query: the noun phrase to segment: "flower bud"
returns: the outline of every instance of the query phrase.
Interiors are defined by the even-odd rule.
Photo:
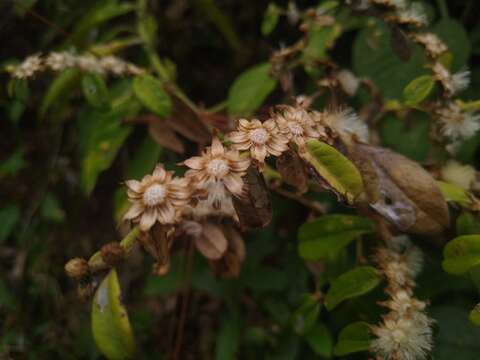
[[[115,266],[125,258],[125,252],[122,246],[117,242],[112,242],[103,246],[101,250],[101,256],[104,262],[110,266]]]
[[[82,258],[74,258],[70,260],[69,260],[65,266],[65,270],[68,276],[72,278],[79,279],[84,277],[88,274],[89,270],[89,268],[88,264],[86,260]]]

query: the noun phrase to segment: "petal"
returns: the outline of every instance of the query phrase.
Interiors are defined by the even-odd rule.
[[[203,169],[205,164],[205,158],[196,156],[197,157],[192,157],[184,161],[184,165],[192,169],[199,170]]]
[[[250,165],[250,159],[246,158],[247,159],[241,160],[233,161],[229,163],[231,170],[238,173],[242,173],[246,171]]]
[[[175,211],[174,207],[170,204],[169,203],[165,203],[164,205],[158,208],[157,217],[158,221],[163,224],[169,224],[174,223],[176,219],[175,216]]]
[[[226,135],[226,139],[231,142],[234,143],[239,143],[248,142],[249,140],[248,133],[244,131],[234,131]]]
[[[253,119],[251,122],[253,128],[260,128],[262,127],[262,123],[257,119]]]
[[[239,196],[241,196],[243,188],[243,181],[240,175],[239,174],[235,174],[229,173],[231,174],[226,175],[222,180],[227,189],[234,195]]]
[[[127,190],[127,195],[129,200],[133,202],[133,201],[141,199],[143,195],[142,193],[138,193],[131,190]]]
[[[225,151],[223,146],[219,139],[216,137],[212,138],[211,151],[212,156],[218,156],[223,155]]]
[[[147,209],[143,214],[140,219],[140,225],[139,223],[140,230],[144,231],[148,231],[154,224],[156,220],[157,216],[157,213],[155,209]]]
[[[248,120],[244,119],[240,119],[239,122],[238,127],[241,129],[249,130],[250,128],[250,122]]]
[[[144,209],[140,202],[134,202],[130,207],[128,211],[124,214],[123,219],[126,220],[131,220],[136,218],[142,213]]]
[[[153,177],[155,177],[158,181],[162,182],[165,180],[166,176],[166,172],[162,164],[158,164],[155,168],[153,172]]]
[[[125,184],[129,189],[130,190],[138,193],[139,192],[141,191],[141,184],[139,181],[135,180],[128,180],[124,182],[126,183]]]
[[[252,157],[260,162],[264,162],[265,158],[267,155],[267,149],[265,145],[257,145],[253,147],[252,146],[251,151]]]
[[[274,120],[273,119],[269,119],[263,123],[263,127],[269,131],[270,132],[274,131],[276,128],[276,124]]]

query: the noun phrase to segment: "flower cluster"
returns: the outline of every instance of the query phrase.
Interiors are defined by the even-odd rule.
[[[440,130],[444,136],[454,141],[467,139],[473,136],[480,128],[480,115],[470,111],[463,111],[456,102],[448,102],[446,106],[440,107],[435,111],[440,126]]]
[[[411,245],[408,239],[403,236],[392,239],[391,248],[379,248],[375,256],[375,260],[387,281],[388,285],[385,291],[389,296],[389,300],[379,303],[390,310],[385,316],[384,314],[381,324],[371,327],[371,332],[377,337],[370,346],[373,352],[385,358],[400,360],[407,360],[426,359],[432,348],[432,331],[431,326],[433,322],[425,313],[426,303],[417,299],[413,295],[413,289],[416,285],[414,279],[421,269],[423,259],[419,249]]]
[[[85,72],[103,74],[110,74],[115,76],[130,75],[138,75],[144,73],[144,70],[131,63],[125,61],[117,57],[113,56],[98,57],[90,54],[82,55],[76,55],[70,52],[52,52],[44,56],[37,54],[29,56],[19,65],[8,68],[13,77],[21,79],[29,78],[34,76],[38,73],[49,69],[53,71],[58,72],[71,68],[77,68]]]

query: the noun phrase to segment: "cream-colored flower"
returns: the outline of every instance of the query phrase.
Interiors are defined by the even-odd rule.
[[[425,32],[425,33],[412,34],[412,37],[414,41],[422,46],[426,49],[428,55],[433,58],[436,58],[448,50],[448,48],[444,42],[434,33]]]
[[[14,67],[12,71],[12,75],[17,78],[22,79],[28,78],[33,76],[37,72],[43,70],[44,66],[43,61],[40,54],[35,54],[28,57],[19,65]]]
[[[232,147],[237,150],[249,150],[253,158],[262,163],[268,155],[280,156],[288,148],[288,138],[284,135],[280,133],[276,126],[275,121],[271,119],[264,122],[263,123],[256,119],[250,121],[243,119],[239,119],[238,130],[227,134],[226,139],[232,142]]]
[[[76,58],[72,53],[68,52],[51,52],[45,59],[45,63],[51,70],[56,71],[62,71],[68,68],[75,67],[76,63]]]
[[[473,136],[480,128],[480,115],[470,112],[464,112],[455,102],[450,102],[447,106],[436,110],[437,117],[440,124],[443,135],[455,141],[456,140],[467,139]]]
[[[437,62],[431,67],[435,80],[439,81],[444,89],[447,96],[451,96],[467,88],[470,82],[470,71],[466,70],[453,74],[440,63]]]
[[[368,127],[366,125],[357,115],[354,110],[348,107],[344,107],[333,111],[315,112],[314,117],[315,121],[321,126],[328,127],[341,135],[355,135],[360,140],[367,142],[369,135]]]
[[[399,10],[401,9],[405,9],[406,7],[406,1],[404,0],[372,0],[372,2],[376,5],[386,6],[387,7]]]
[[[215,137],[212,142],[212,145],[206,149],[202,156],[193,157],[184,161],[185,165],[190,168],[185,175],[187,177],[195,181],[197,189],[204,189],[213,182],[219,182],[223,184],[232,195],[241,196],[243,192],[243,181],[242,177],[246,172],[250,164],[250,159],[242,159],[237,150],[226,150],[218,138]]]
[[[417,27],[422,27],[428,25],[428,20],[423,7],[421,3],[411,3],[408,7],[398,10],[395,15],[386,16],[386,20],[399,24],[404,25],[411,25]]]
[[[130,220],[138,224],[142,231],[148,231],[157,221],[163,224],[171,224],[177,221],[184,208],[188,203],[190,198],[191,192],[189,188],[189,181],[185,178],[173,178],[173,172],[165,170],[162,165],[157,165],[152,175],[146,175],[141,181],[133,180],[126,181],[128,200],[133,203],[130,208],[124,216],[124,220]]]
[[[306,142],[310,139],[318,139],[321,135],[317,129],[315,123],[308,112],[303,108],[287,106],[279,107],[280,112],[273,117],[281,133],[289,140],[295,143],[300,148],[304,148]]]

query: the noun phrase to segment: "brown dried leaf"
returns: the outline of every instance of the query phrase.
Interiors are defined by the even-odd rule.
[[[239,219],[241,227],[247,229],[266,227],[270,222],[272,218],[272,209],[268,190],[263,176],[254,166],[250,166],[246,174],[243,178],[245,185],[245,196],[241,198],[233,197],[233,203]]]
[[[297,189],[300,194],[305,193],[308,189],[308,178],[303,161],[294,150],[288,149],[290,150],[285,151],[281,156],[277,158],[276,165],[277,169],[281,175],[283,181]]]
[[[418,164],[403,156],[387,149],[364,144],[354,144],[350,150],[352,160],[360,170],[365,184],[365,190],[370,206],[396,226],[400,231],[424,235],[437,235],[444,231],[449,225],[449,216],[447,204],[432,176]]]
[[[203,223],[203,234],[195,239],[195,245],[200,252],[209,260],[216,260],[220,259],[224,255],[227,250],[228,242],[221,228],[211,223]]]
[[[168,123],[163,119],[158,118],[152,119],[149,123],[149,133],[152,138],[159,144],[175,152],[183,154],[185,150],[182,141],[178,138],[176,134],[170,127]]]
[[[408,37],[403,30],[397,26],[393,25],[391,27],[390,41],[393,52],[404,62],[408,62],[412,54],[412,50],[409,38]]]

